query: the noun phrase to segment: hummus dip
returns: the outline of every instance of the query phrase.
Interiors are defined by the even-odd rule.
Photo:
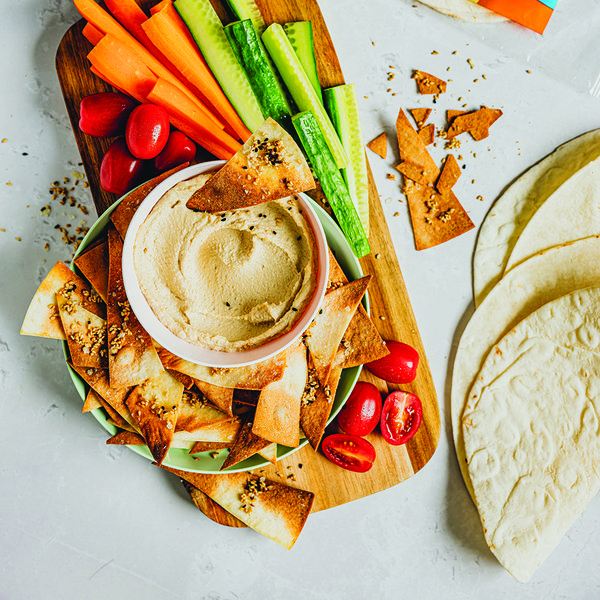
[[[316,287],[318,266],[316,245],[311,227],[303,215],[297,200],[293,197],[248,208],[214,214],[193,211],[184,206],[191,195],[207,181],[211,174],[202,174],[176,185],[163,195],[143,223],[136,236],[134,250],[134,265],[142,293],[159,320],[173,333],[187,342],[214,350],[230,352],[255,348],[289,331],[300,318],[312,299]]]

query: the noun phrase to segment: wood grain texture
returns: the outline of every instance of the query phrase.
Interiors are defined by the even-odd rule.
[[[367,436],[377,450],[377,459],[372,469],[366,474],[353,473],[337,467],[307,445],[286,459],[256,472],[315,493],[313,512],[329,508],[387,489],[405,480],[425,466],[435,452],[439,439],[441,427],[438,402],[425,351],[423,346],[372,174],[369,168],[370,236],[371,254],[360,261],[364,272],[375,275],[369,289],[372,318],[384,338],[404,341],[417,349],[421,356],[416,381],[401,388],[419,395],[423,405],[423,421],[417,434],[405,446],[395,447],[388,445],[378,432]],[[103,191],[99,184],[99,166],[104,152],[110,141],[96,139],[81,133],[77,127],[79,102],[86,94],[111,89],[89,72],[86,56],[91,47],[81,34],[83,24],[79,22],[66,33],[57,51],[56,66],[67,108],[97,210],[99,215],[118,198]],[[318,5],[314,0],[256,0],[267,22],[283,22],[309,19],[313,24],[319,78],[323,88],[344,83],[343,74],[334,47]],[[400,387],[389,385],[363,370],[361,379],[372,381],[384,393]],[[200,509],[212,519],[229,525],[208,504],[198,503]],[[143,0],[140,4],[150,7],[155,1]]]

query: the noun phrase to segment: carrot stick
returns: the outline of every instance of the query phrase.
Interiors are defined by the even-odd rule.
[[[96,45],[100,41],[104,34],[103,32],[90,23],[89,22],[85,24],[82,30],[83,35],[92,45]]]
[[[227,98],[206,63],[187,27],[171,3],[167,3],[162,9],[144,22],[142,26],[153,44],[159,49],[191,85],[199,96],[205,98],[207,103],[224,118],[228,130],[238,138],[245,141],[251,134]]]
[[[122,90],[140,102],[147,102],[148,94],[155,84],[157,79],[156,75],[145,65],[143,60],[125,44],[109,34],[103,37],[89,53],[88,57],[93,67],[118,88]]]
[[[174,66],[166,57],[152,42],[142,27],[143,22],[147,20],[148,16],[140,7],[135,0],[104,0],[106,7],[118,22],[145,48],[153,55],[170,71],[174,74],[178,72]]]
[[[159,3],[154,6],[150,8],[150,14],[153,15],[160,11],[167,5],[172,4],[172,0],[161,0]]]
[[[148,18],[144,11],[139,6],[135,0],[104,0],[106,7],[118,22],[146,47],[145,43],[147,39],[142,28],[142,23]]]
[[[155,85],[148,94],[148,101],[164,107],[172,118],[172,124],[204,148],[217,157],[223,159],[229,159],[240,148],[241,144],[231,136],[216,126],[204,117],[179,89],[166,80],[158,78]]]
[[[86,20],[105,34],[110,34],[125,46],[139,56],[144,63],[156,76],[161,77],[170,82],[181,90],[191,100],[197,104],[198,108],[207,110],[187,87],[176,77],[147,49],[139,42],[119,23],[93,0],[74,0],[75,7]]]

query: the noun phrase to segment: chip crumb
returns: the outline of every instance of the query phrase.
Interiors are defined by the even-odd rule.
[[[396,180],[396,176],[393,174],[387,174],[387,179],[392,180]]]
[[[474,65],[472,60],[473,59],[469,58],[468,57],[467,62],[472,70],[473,68],[474,70]]]
[[[477,197],[478,200],[483,201],[484,201],[484,200],[483,196],[479,195]]]

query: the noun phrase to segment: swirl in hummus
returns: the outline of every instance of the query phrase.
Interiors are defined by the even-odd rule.
[[[204,184],[210,174],[202,174],[178,184],[162,196],[137,232],[134,253],[134,263],[141,290],[158,319],[177,336],[190,343],[215,350],[231,352],[255,348],[289,331],[307,308],[315,291],[317,276],[317,257],[312,229],[302,213],[297,200],[293,197],[248,208],[214,214],[189,210],[185,205],[192,193]]]

